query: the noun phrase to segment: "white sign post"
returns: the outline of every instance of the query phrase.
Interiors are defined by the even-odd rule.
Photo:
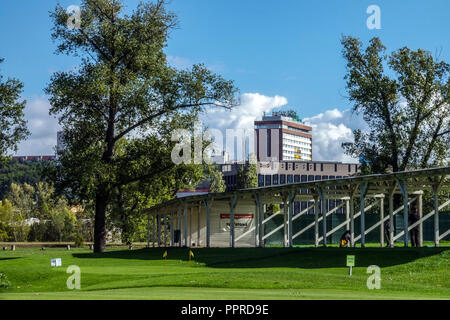
[[[62,262],[61,258],[57,258],[55,259],[51,259],[51,266],[54,267],[58,267],[62,266]]]
[[[349,267],[349,276],[352,276],[352,267],[356,266],[355,265],[355,256],[353,255],[348,255],[347,258],[347,267]]]

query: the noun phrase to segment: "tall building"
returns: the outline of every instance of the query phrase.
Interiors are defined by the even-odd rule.
[[[296,161],[312,161],[312,128],[303,124],[294,111],[274,112],[271,115],[264,115],[261,121],[255,121],[255,139],[257,160],[263,162]]]
[[[343,178],[357,174],[360,168],[358,164],[354,163],[347,163],[328,161],[312,161],[312,128],[303,124],[294,111],[286,111],[282,112],[275,112],[270,115],[264,115],[261,121],[255,121],[255,142],[257,158],[258,185],[259,187],[325,180]],[[238,168],[244,163],[234,162],[224,163],[221,168],[228,191],[237,189],[237,176]]]

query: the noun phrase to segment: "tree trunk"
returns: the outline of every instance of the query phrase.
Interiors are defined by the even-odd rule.
[[[106,211],[109,200],[110,193],[109,188],[105,185],[99,184],[96,196],[95,220],[94,231],[94,253],[102,253],[105,251],[106,243]],[[112,107],[110,109],[109,118],[106,139],[107,144],[107,148],[103,154],[102,159],[103,163],[109,166],[111,163],[114,150],[114,120],[115,114]]]
[[[105,251],[106,243],[106,210],[108,201],[108,197],[104,195],[96,195],[95,221],[94,232],[94,253],[102,253]]]

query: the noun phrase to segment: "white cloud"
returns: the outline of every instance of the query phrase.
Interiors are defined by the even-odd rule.
[[[303,120],[305,124],[310,125],[313,129],[313,160],[320,161],[338,161],[356,163],[358,160],[345,155],[341,145],[344,142],[348,142],[353,141],[353,130],[358,129],[362,129],[366,127],[366,125],[362,117],[355,114],[350,110],[339,111],[338,109],[332,109],[310,118],[306,118]]]
[[[61,129],[57,121],[54,117],[49,115],[49,110],[50,106],[49,101],[45,98],[40,96],[27,99],[27,104],[24,111],[26,121],[28,121],[27,126],[31,134],[28,139],[19,143],[17,155],[53,155],[56,142],[57,131]]]
[[[263,116],[264,112],[268,113],[275,109],[285,106],[288,102],[286,98],[281,96],[268,97],[257,93],[246,93],[241,96],[241,101],[240,105],[230,110],[218,108],[211,109],[201,117],[202,122],[206,124],[210,128],[218,129],[224,132],[227,129],[253,129],[255,120],[259,119]]]
[[[254,121],[262,118],[264,113],[268,113],[277,108],[280,108],[289,103],[285,97],[278,96],[270,97],[262,95],[258,93],[245,93],[240,98],[240,105],[230,110],[219,108],[210,109],[200,117],[204,127],[211,129],[218,130],[222,133],[223,145],[216,144],[217,151],[225,149],[230,155],[231,159],[235,159],[234,153],[237,152],[237,158],[242,160],[242,155],[241,142],[244,140],[239,140],[238,145],[235,145],[234,141],[227,141],[227,130],[246,130],[241,132],[239,139],[245,139],[245,135],[249,135],[250,139],[248,153],[254,153],[254,142],[253,137]],[[220,137],[214,137],[215,141],[220,141]]]

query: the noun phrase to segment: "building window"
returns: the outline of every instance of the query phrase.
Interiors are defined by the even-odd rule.
[[[259,187],[263,187],[264,185],[264,176],[262,175],[258,175],[258,183]]]
[[[328,180],[328,176],[322,176],[322,180]]]
[[[331,180],[334,180],[335,178],[335,176],[329,176],[330,181]]]
[[[301,181],[304,182],[308,181],[307,180],[307,176],[306,175],[302,175],[301,177]]]
[[[288,184],[292,184],[293,182],[293,175],[287,175],[287,180]]]
[[[316,171],[317,170],[316,163],[314,163],[314,171]]]
[[[308,181],[314,181],[314,176],[313,175],[309,175],[308,177]]]
[[[321,180],[321,176],[320,175],[316,175],[318,176],[315,176],[315,181],[320,181]]]
[[[274,174],[276,175],[273,175],[273,185],[278,185],[278,174]]]
[[[265,184],[266,186],[270,186],[271,184],[271,180],[272,176],[270,175],[266,175],[265,178]]]
[[[324,167],[322,162],[321,167],[321,171],[323,172],[324,171]]]
[[[280,184],[286,184],[286,175],[282,174],[281,176],[280,174]]]
[[[351,164],[349,164],[348,167],[348,171],[350,174],[351,170]]]
[[[335,162],[334,167],[334,171],[337,172],[338,168],[338,166]]]
[[[295,183],[299,183],[300,181],[300,175],[295,175],[294,177],[294,181]]]

